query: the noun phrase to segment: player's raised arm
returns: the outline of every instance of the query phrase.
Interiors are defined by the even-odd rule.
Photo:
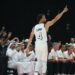
[[[63,15],[63,14],[67,12],[68,10],[67,6],[66,5],[62,12],[58,14],[55,18],[50,21],[47,22],[45,26],[46,30],[47,32],[50,26],[51,26],[59,20]]]
[[[31,44],[34,36],[34,28],[32,28],[32,32],[30,34],[29,41],[27,47],[28,49]]]

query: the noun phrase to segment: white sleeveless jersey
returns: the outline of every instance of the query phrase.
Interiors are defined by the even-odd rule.
[[[35,25],[34,29],[35,39],[36,37],[36,42],[47,42],[47,33],[43,23]]]

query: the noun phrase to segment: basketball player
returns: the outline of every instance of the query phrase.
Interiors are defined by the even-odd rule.
[[[46,22],[46,18],[44,14],[39,14],[38,17],[38,24],[35,25],[32,29],[32,31],[30,35],[29,41],[27,46],[26,51],[27,53],[29,51],[29,47],[32,42],[34,36],[34,34],[36,39],[35,44],[35,51],[37,59],[35,67],[35,70],[34,75],[39,75],[37,74],[44,75],[45,75],[47,67],[47,57],[48,53],[47,42],[47,33],[49,29],[49,27],[50,27],[56,23],[63,15],[63,14],[67,12],[68,10],[67,5],[62,12],[58,14],[55,18],[50,21]]]

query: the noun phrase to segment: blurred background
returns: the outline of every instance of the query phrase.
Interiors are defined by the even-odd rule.
[[[25,1],[27,0],[1,0],[0,3],[0,29],[3,26],[5,26],[7,31],[11,31],[13,34],[13,36],[17,36],[21,39],[28,38],[32,28],[36,23],[36,18],[39,13],[45,13],[48,21],[49,20],[50,20],[54,18],[58,13],[62,11],[66,4],[67,4],[67,5],[69,9],[68,13],[64,14],[64,16],[56,23],[55,24],[55,25],[50,28],[48,34],[50,34],[52,37],[52,41],[59,41],[68,42],[71,37],[75,37],[75,6],[74,8],[75,4],[75,0],[47,0],[43,1],[45,0],[40,0],[36,1],[36,0],[35,1],[29,0]]]

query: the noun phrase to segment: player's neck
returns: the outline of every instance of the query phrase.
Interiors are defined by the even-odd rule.
[[[43,23],[44,25],[45,23],[40,21],[39,24]]]
[[[39,24],[43,22],[39,21],[38,24],[39,22]]]
[[[43,23],[45,26],[46,22],[39,21],[39,25],[41,23]]]

